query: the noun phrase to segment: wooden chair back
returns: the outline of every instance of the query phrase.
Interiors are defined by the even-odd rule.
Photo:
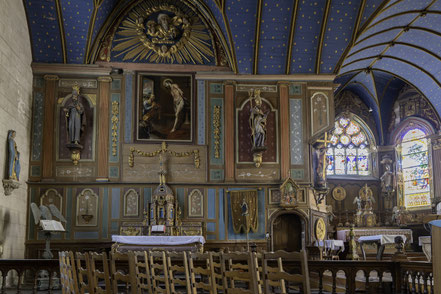
[[[164,251],[152,251],[148,253],[149,259],[149,263],[152,280],[152,285],[153,293],[157,293],[160,294],[164,293],[166,294],[170,294],[170,285],[167,266],[167,259]]]
[[[192,294],[197,294],[199,290],[203,290],[198,293],[204,293],[204,291],[208,293],[213,294],[217,293],[216,285],[213,282],[211,274],[212,272],[212,268],[210,262],[210,255],[207,253],[197,253],[189,252],[189,262],[191,282]]]
[[[171,293],[182,293],[184,294],[191,293],[191,289],[189,269],[187,254],[184,250],[181,252],[168,252],[166,253],[168,273],[169,273],[170,289]]]
[[[89,253],[90,258],[91,266],[93,287],[94,293],[99,294],[103,293],[104,294],[113,293],[112,290],[108,260],[106,252],[101,253],[93,252]]]
[[[225,289],[223,287],[223,278],[222,265],[222,261],[221,257],[223,253],[221,252],[209,252],[209,261],[211,266],[211,270],[212,284],[213,285],[215,286],[217,291],[221,291],[220,290],[224,293],[225,293]]]
[[[281,251],[264,253],[263,259],[264,287],[265,294],[274,293],[279,293],[281,294],[292,293],[292,289],[299,290],[300,293],[311,294],[310,286],[309,273],[306,252],[302,250],[299,252],[289,252]],[[300,272],[295,274],[294,269],[287,270],[283,266],[283,261],[289,261],[291,265],[294,262],[298,262],[300,266]]]
[[[76,271],[75,264],[74,256],[72,251],[66,252],[68,251],[59,252],[60,276],[62,287],[62,294],[75,294],[79,293],[77,275]]]
[[[79,293],[83,294],[90,293],[94,293],[93,291],[92,278],[92,270],[91,270],[89,254],[86,252],[87,253],[76,252],[75,254],[77,274],[78,277]]]
[[[151,277],[149,264],[148,251],[134,251],[132,257],[134,261],[135,270],[137,281],[137,285],[139,292],[144,293],[153,294]]]
[[[134,252],[122,253],[116,251],[111,253],[110,266],[112,277],[112,287],[115,293],[120,293],[117,287],[123,287],[123,293],[137,294],[138,290],[135,269],[134,260],[132,256]]]
[[[247,252],[238,252],[234,253],[226,253],[222,254],[222,270],[224,277],[223,286],[226,294],[258,294],[263,293],[259,284],[259,278],[255,261],[255,253]]]

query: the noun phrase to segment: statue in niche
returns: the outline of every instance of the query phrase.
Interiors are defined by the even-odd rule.
[[[382,158],[381,164],[383,164],[384,170],[385,170],[383,174],[380,178],[381,182],[382,192],[386,194],[390,194],[394,192],[395,191],[394,186],[394,179],[395,177],[391,167],[392,160],[387,156],[386,156]]]
[[[8,179],[17,181],[19,180],[20,168],[20,164],[19,160],[20,154],[17,149],[17,146],[15,140],[16,132],[13,130],[9,130],[8,133]]]
[[[250,95],[251,101],[250,99],[251,107],[249,121],[251,132],[253,150],[265,149],[266,129],[267,116],[270,112],[264,113],[262,109],[262,97],[260,96],[261,90],[257,89],[253,91],[255,92],[250,91]],[[255,104],[253,107],[253,99]]]
[[[86,116],[84,107],[80,100],[80,88],[78,84],[75,84],[72,88],[72,99],[68,105],[64,109],[66,120],[66,124],[68,136],[68,143],[75,145],[81,145],[81,137],[85,130],[86,124]]]
[[[185,116],[185,112],[184,114],[183,111],[186,99],[183,92],[177,84],[175,83],[170,79],[165,79],[163,82],[163,86],[168,89],[169,89],[170,93],[173,98],[174,107],[175,115],[175,119],[173,127],[171,131],[170,132],[172,133],[179,129],[183,119],[183,116]]]

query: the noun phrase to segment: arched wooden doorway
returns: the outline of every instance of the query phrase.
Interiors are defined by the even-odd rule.
[[[275,214],[272,218],[271,225],[271,251],[284,250],[290,252],[295,251],[299,251],[303,249],[305,244],[305,222],[302,216],[294,212],[281,211]]]

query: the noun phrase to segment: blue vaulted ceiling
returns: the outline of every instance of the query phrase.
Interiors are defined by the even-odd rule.
[[[180,0],[194,5],[210,24],[220,40],[228,57],[228,65],[235,74],[337,74],[336,83],[340,84],[337,93],[344,89],[349,89],[357,93],[372,110],[380,134],[387,123],[387,108],[393,104],[390,97],[406,83],[411,85],[430,100],[436,110],[441,113],[440,81],[441,75],[441,0],[206,0]],[[98,46],[117,19],[121,18],[128,8],[143,0],[24,0],[31,38],[34,63],[59,63],[82,64],[94,63]],[[165,0],[171,4],[179,0]]]

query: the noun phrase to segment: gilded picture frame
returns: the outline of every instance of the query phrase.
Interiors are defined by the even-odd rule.
[[[141,142],[164,141],[193,143],[194,133],[194,79],[192,74],[159,74],[139,73],[137,81],[136,125],[135,135],[136,141]]]

